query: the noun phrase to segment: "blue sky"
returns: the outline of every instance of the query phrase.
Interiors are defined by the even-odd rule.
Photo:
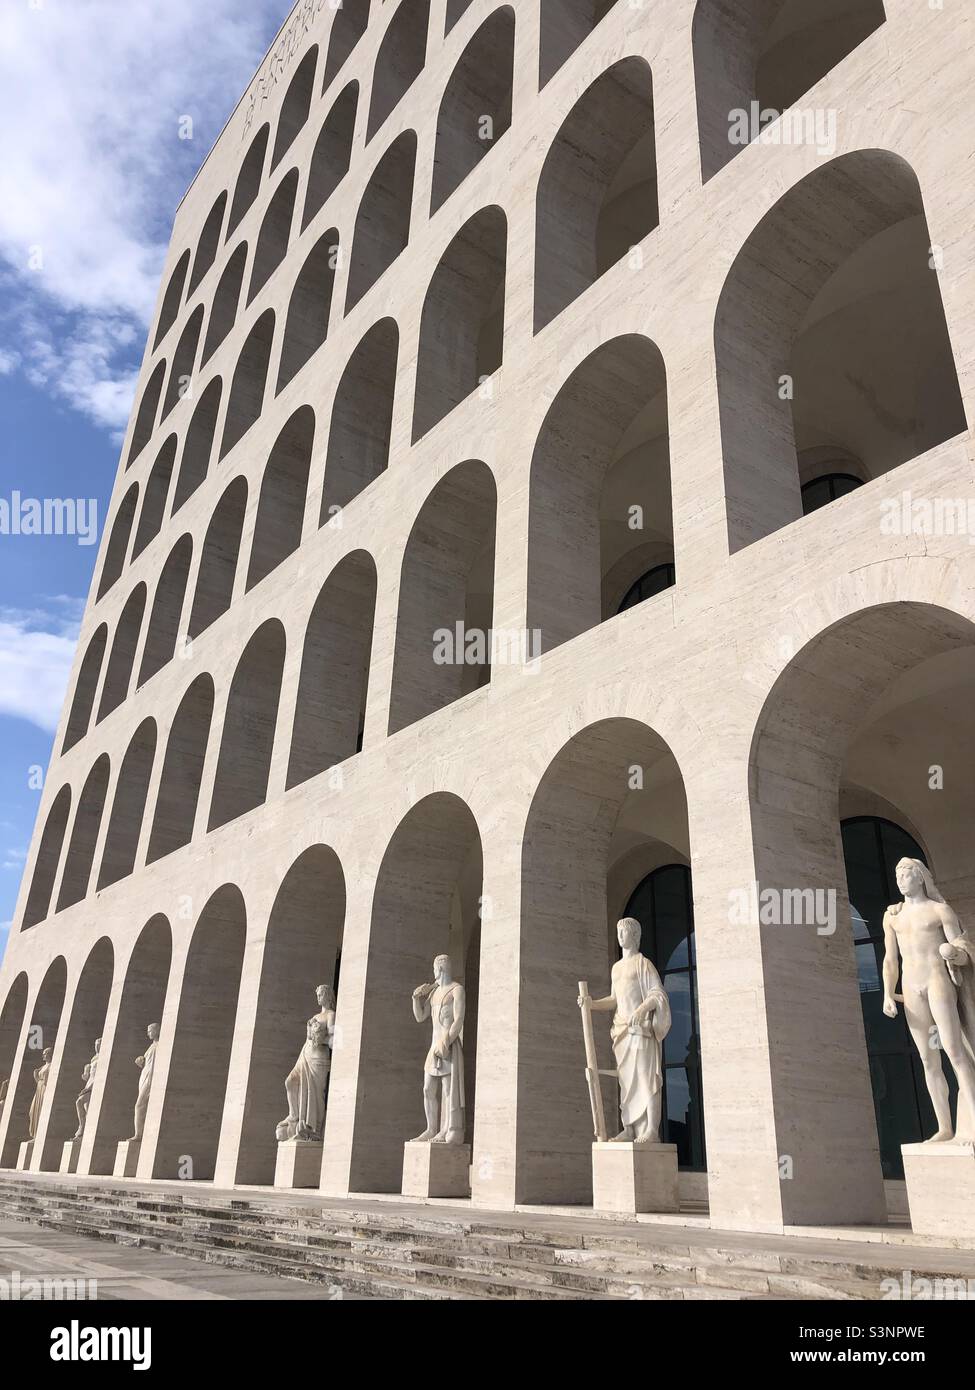
[[[39,801],[38,774],[45,775],[112,487],[176,205],[292,7],[293,0],[101,0],[3,0],[0,73],[8,111],[19,114],[4,143],[4,195],[0,202],[0,776],[0,953],[5,946]],[[24,499],[92,499],[97,506],[98,538],[92,545],[73,535],[15,535],[4,519],[17,493]]]

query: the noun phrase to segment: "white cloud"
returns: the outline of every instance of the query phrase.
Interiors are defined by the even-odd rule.
[[[83,601],[65,596],[49,599],[50,607],[36,610],[0,609],[0,714],[23,718],[48,733],[54,733],[60,717],[76,645]]]
[[[42,6],[5,5],[0,71],[7,109],[18,113],[16,133],[4,145],[4,196],[0,203],[0,293],[5,304],[0,322],[0,374],[22,367],[31,380],[110,429],[125,426],[146,327],[153,312],[173,212],[182,192],[248,82],[270,40],[291,9],[291,0],[207,0],[168,0],[164,5],[115,0],[46,0]],[[187,114],[193,118],[194,142],[178,139],[178,121]]]

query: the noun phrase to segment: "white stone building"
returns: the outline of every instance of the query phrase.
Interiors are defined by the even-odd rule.
[[[109,1175],[131,1119],[147,1022],[162,1027],[138,1176],[270,1185],[287,1075],[321,980],[339,985],[321,1184],[327,1194],[398,1192],[404,1142],[422,1127],[420,1073],[429,1035],[413,1021],[409,995],[446,948],[467,990],[467,1110],[475,1207],[591,1203],[591,1136],[576,982],[605,993],[619,915],[638,915],[676,1014],[666,1056],[665,1127],[680,1150],[682,1193],[727,1230],[876,1222],[901,1201],[899,1147],[930,1126],[922,1074],[904,1025],[879,1014],[879,926],[899,854],[922,854],[965,924],[975,922],[975,451],[974,22],[959,0],[390,0],[300,1],[180,206],[0,984],[0,1166],[17,1166],[42,1045],[54,1051],[30,1169],[57,1171],[94,1038],[104,1042],[77,1171]],[[443,659],[459,626],[474,661]],[[493,633],[493,662],[480,661],[476,633]]]

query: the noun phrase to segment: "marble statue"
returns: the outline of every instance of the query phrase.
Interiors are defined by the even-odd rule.
[[[102,1039],[95,1039],[93,1056],[83,1070],[83,1088],[76,1100],[76,1112],[78,1119],[78,1127],[73,1139],[78,1142],[82,1138],[92,1093]]]
[[[9,1079],[5,1079],[0,1085],[0,1118],[2,1116],[8,1089]]]
[[[28,1120],[28,1132],[30,1140],[34,1140],[36,1136],[45,1094],[53,1053],[52,1048],[45,1048],[42,1052],[42,1065],[33,1071],[33,1075],[35,1083],[35,1094],[30,1106]]]
[[[610,1142],[660,1143],[663,1084],[663,1042],[671,1027],[670,1003],[656,968],[640,951],[641,925],[635,918],[624,918],[617,924],[617,937],[623,953],[611,971],[611,993],[603,999],[592,999],[580,992],[577,1002],[579,1007],[597,1012],[614,1012],[611,1028],[611,1039],[617,1066],[623,1131]]]
[[[441,954],[434,962],[434,981],[417,987],[412,994],[413,1013],[417,1023],[432,1018],[432,1041],[424,1065],[423,1100],[427,1127],[414,1141],[463,1145],[465,1129],[464,1061],[461,1037],[464,1023],[466,1000],[464,987],[452,979],[450,958]]]
[[[128,1142],[141,1142],[150,1095],[156,1050],[160,1031],[160,1024],[152,1023],[147,1026],[147,1035],[151,1043],[143,1055],[135,1059],[135,1065],[141,1069],[141,1073],[134,1115],[134,1133]]]
[[[285,1084],[289,1107],[288,1116],[276,1126],[276,1137],[279,1143],[293,1140],[319,1142],[323,1139],[326,1102],[326,1091],[335,1032],[335,1000],[331,986],[318,985],[316,993],[320,1011],[307,1022],[305,1043],[294,1067],[287,1077]]]
[[[896,882],[904,901],[890,906],[884,916],[885,953],[883,966],[884,1014],[896,1018],[898,1001],[903,1003],[907,1023],[921,1059],[937,1123],[937,1131],[926,1143],[975,1140],[975,940],[965,935],[954,912],[941,895],[927,866],[913,858],[902,858],[895,867]],[[958,1084],[957,1125],[952,1125],[948,1088],[940,1051],[947,1052]],[[903,994],[894,994],[900,968]]]

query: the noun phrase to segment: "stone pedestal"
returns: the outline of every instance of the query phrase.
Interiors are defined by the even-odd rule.
[[[60,1173],[67,1174],[73,1174],[77,1172],[77,1167],[81,1149],[81,1140],[72,1140],[64,1142],[59,1169]]]
[[[404,1144],[402,1195],[412,1197],[470,1197],[471,1146],[467,1144],[459,1145],[411,1141]]]
[[[975,1238],[975,1142],[948,1142],[933,1144],[911,1144],[902,1146],[908,1202],[912,1229],[915,1233],[943,1237],[953,1236]]]
[[[25,1171],[29,1169],[32,1155],[34,1141],[30,1140],[21,1143],[19,1147],[16,1168],[20,1171]]]
[[[666,1213],[679,1211],[677,1145],[669,1144],[639,1144],[624,1142],[597,1142],[592,1145],[593,1191],[593,1206],[595,1210],[632,1214],[648,1212]]]
[[[323,1158],[323,1142],[288,1140],[278,1143],[274,1181],[274,1188],[318,1188],[320,1184]]]
[[[141,1140],[125,1140],[118,1143],[113,1173],[114,1177],[136,1177],[141,1147]]]

